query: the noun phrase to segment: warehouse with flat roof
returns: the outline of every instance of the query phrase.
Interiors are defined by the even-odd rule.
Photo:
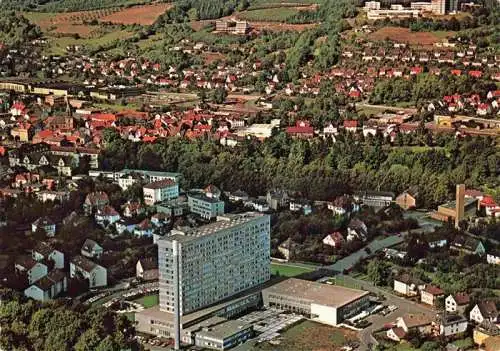
[[[364,291],[292,278],[290,278],[263,290],[262,294],[264,306],[268,307],[272,307],[301,314],[318,322],[333,325],[337,325],[345,320],[359,313],[369,305],[368,292]]]

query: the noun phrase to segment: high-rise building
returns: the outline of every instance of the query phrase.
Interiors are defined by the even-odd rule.
[[[446,0],[431,0],[431,4],[432,12],[435,14],[442,15],[446,14]]]
[[[456,187],[456,201],[455,199],[456,206],[455,227],[458,228],[459,226],[460,221],[464,219],[465,207],[465,184],[458,184]]]
[[[185,315],[230,297],[238,293],[263,283],[270,279],[270,216],[249,212],[242,214],[220,216],[216,222],[200,227],[182,231],[178,230],[173,230],[170,235],[158,241],[159,257],[160,310],[174,314],[177,288],[179,296],[178,302],[179,315]]]

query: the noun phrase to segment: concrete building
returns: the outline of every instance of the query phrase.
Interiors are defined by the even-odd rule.
[[[431,6],[433,14],[442,15],[446,14],[446,0],[431,0]]]
[[[36,261],[30,257],[18,257],[15,262],[15,270],[16,274],[26,277],[27,283],[30,285],[37,281],[43,277],[48,274],[48,267],[44,264],[40,262]]]
[[[234,320],[227,320],[219,324],[202,327],[200,331],[195,332],[195,340],[194,344],[205,349],[226,350],[235,346],[245,341],[253,336],[253,326],[250,324],[246,324],[240,321]]]
[[[32,224],[32,231],[33,233],[37,231],[38,230],[44,230],[47,236],[47,237],[51,237],[55,236],[56,230],[56,224],[48,217],[44,216],[39,218],[34,222]]]
[[[88,279],[89,283],[89,288],[103,287],[107,285],[107,271],[105,268],[82,256],[74,256],[70,263],[70,277],[74,278],[80,275],[85,279]]]
[[[164,201],[168,201],[177,198],[179,195],[179,185],[174,181],[170,179],[166,179],[153,182],[148,184],[143,187],[144,199],[145,204],[150,206],[156,203]]]
[[[387,18],[407,18],[418,17],[420,13],[420,10],[414,9],[402,9],[398,10],[388,9],[382,9],[378,10],[368,10],[367,15],[368,20],[375,20]]]
[[[395,197],[394,193],[390,192],[370,191],[360,191],[354,193],[353,197],[355,201],[361,202],[366,205],[372,207],[384,207],[390,205],[393,201]]]
[[[51,245],[44,242],[37,243],[32,251],[32,258],[37,261],[40,262],[51,260],[54,262],[54,268],[59,269],[64,269],[65,262],[64,259],[64,254],[58,250],[54,249]]]
[[[180,314],[184,315],[210,305],[267,281],[270,277],[270,216],[249,212],[243,214],[218,217],[218,221],[204,226],[183,231],[177,230],[172,230],[169,236],[158,240],[160,281],[160,308],[164,311],[174,313],[174,295],[177,283],[179,287],[179,304]],[[180,281],[176,281],[174,271],[177,263]]]
[[[64,272],[58,269],[52,271],[45,276],[38,280],[32,285],[25,289],[24,292],[25,296],[32,298],[36,300],[44,302],[54,298],[61,293],[67,291],[67,280],[66,276]]]
[[[224,215],[224,201],[220,200],[218,196],[214,196],[210,193],[207,193],[203,191],[192,191],[187,194],[188,200],[188,205],[190,212],[194,213],[205,219],[209,220],[215,218],[220,215]]]
[[[364,9],[367,10],[379,10],[381,7],[381,5],[379,1],[366,1],[365,4]]]
[[[271,307],[302,314],[315,321],[331,325],[337,325],[343,321],[355,315],[364,309],[369,305],[368,292],[331,285],[308,281],[294,278],[290,278],[267,288],[262,291],[262,295],[264,306]]]
[[[180,173],[168,172],[152,171],[133,169],[124,169],[120,171],[113,173],[113,178],[115,182],[117,182],[122,189],[125,190],[130,186],[139,180],[141,180],[145,183],[150,183],[168,179],[172,180],[178,184],[180,183],[182,176]]]

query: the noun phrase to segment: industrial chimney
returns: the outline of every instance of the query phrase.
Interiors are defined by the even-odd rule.
[[[456,209],[455,224],[455,228],[459,229],[459,223],[464,219],[465,195],[465,184],[458,184],[456,187]]]

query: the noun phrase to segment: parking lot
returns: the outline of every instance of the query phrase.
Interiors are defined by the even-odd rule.
[[[254,330],[261,334],[257,337],[258,342],[268,341],[279,336],[279,331],[283,330],[291,326],[304,319],[303,316],[295,314],[285,314],[283,311],[275,309],[270,309],[262,311],[256,311],[239,318],[238,320],[254,325]]]

